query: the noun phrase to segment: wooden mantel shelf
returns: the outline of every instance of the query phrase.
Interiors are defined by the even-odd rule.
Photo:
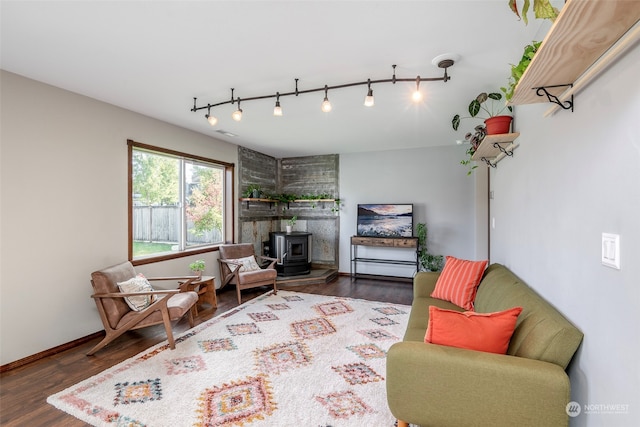
[[[568,0],[561,10],[559,15],[518,84],[510,101],[509,105],[519,105],[544,102],[548,101],[547,96],[538,96],[534,88],[573,84],[577,79],[624,35],[640,18],[640,2],[625,0]],[[559,87],[547,90],[554,95],[559,96],[568,88]]]
[[[499,161],[498,156],[501,160],[505,152],[511,152],[519,145],[514,142],[519,136],[521,134],[517,132],[515,133],[493,135],[487,135],[482,141],[476,150],[471,159],[475,161],[490,161],[494,165]]]

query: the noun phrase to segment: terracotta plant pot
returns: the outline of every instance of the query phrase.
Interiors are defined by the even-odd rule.
[[[486,131],[488,135],[504,134],[509,133],[512,117],[505,115],[495,116],[485,120],[484,122],[486,126]]]

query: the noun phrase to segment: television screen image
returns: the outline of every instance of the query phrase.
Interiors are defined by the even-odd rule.
[[[357,219],[357,236],[382,237],[413,237],[413,204],[358,204]]]

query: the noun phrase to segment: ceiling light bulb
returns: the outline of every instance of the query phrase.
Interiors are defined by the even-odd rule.
[[[282,116],[283,114],[282,109],[280,105],[279,98],[279,93],[277,93],[277,97],[273,113],[274,116]]]
[[[233,120],[237,121],[237,122],[241,121],[243,112],[241,108],[239,108],[239,109],[233,112],[232,115]]]
[[[332,110],[332,106],[330,102],[327,97],[325,97],[323,102],[322,103],[321,108],[323,112],[329,112]]]
[[[368,107],[374,106],[374,102],[375,103],[372,89],[369,88],[367,96],[365,98],[364,105]]]
[[[416,81],[416,89],[412,96],[413,101],[415,102],[419,102],[421,101],[423,97],[421,92],[420,91],[420,76],[417,76]]]
[[[328,87],[326,84],[324,88],[325,94],[325,96],[321,106],[322,111],[325,112],[329,112],[332,110],[332,106],[329,100],[328,99]]]
[[[209,114],[205,115],[205,116],[207,120],[211,126],[215,126],[217,124],[218,120],[216,117]]]

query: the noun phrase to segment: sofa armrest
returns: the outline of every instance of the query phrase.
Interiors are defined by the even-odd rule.
[[[413,289],[414,293],[413,298],[425,297],[429,297],[435,288],[435,285],[440,274],[440,272],[419,272],[414,276],[413,283]]]
[[[471,425],[514,426],[561,426],[569,424],[566,406],[570,398],[570,386],[568,377],[560,365],[524,358],[468,350],[419,342],[401,342],[393,345],[387,354],[387,396],[390,410],[397,419],[417,425],[441,427]]]

